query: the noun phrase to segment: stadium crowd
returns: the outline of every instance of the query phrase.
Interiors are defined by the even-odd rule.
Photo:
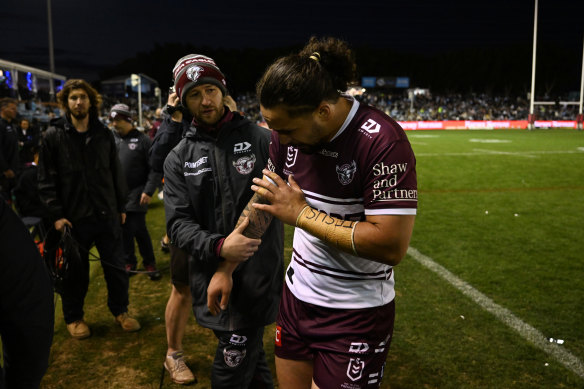
[[[415,95],[412,101],[407,92],[385,92],[373,90],[368,90],[363,93],[355,96],[357,100],[378,108],[397,121],[480,120],[527,120],[529,113],[529,101],[526,97],[516,96],[492,96],[484,93],[466,94],[455,93],[451,94],[433,94],[429,92]],[[50,119],[60,115],[59,109],[53,105],[37,103],[31,101],[18,103],[19,118],[27,118],[33,127],[42,131],[47,128]],[[545,101],[554,102],[547,105],[535,105],[535,115],[538,120],[576,120],[578,113],[578,106],[559,103],[567,98],[558,96],[554,98],[545,97]],[[254,93],[249,92],[235,96],[238,110],[253,122],[260,123],[264,121],[260,113],[259,104]],[[143,99],[143,118],[142,129],[153,137],[155,133],[152,127],[158,127],[160,120],[160,110],[157,111],[157,102],[153,99]],[[115,98],[104,96],[104,104],[100,113],[102,122],[109,124],[108,112],[119,101],[131,107],[137,107],[137,99],[133,97]],[[137,116],[137,109],[133,109],[135,116]]]

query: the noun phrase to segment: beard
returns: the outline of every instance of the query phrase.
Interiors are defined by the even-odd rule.
[[[78,113],[71,112],[71,116],[77,120],[83,120],[88,116],[89,112],[88,111],[85,111],[81,112],[76,112]]]

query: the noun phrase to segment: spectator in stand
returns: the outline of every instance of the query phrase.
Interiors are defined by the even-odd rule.
[[[148,134],[151,140],[154,140],[156,134],[162,122],[162,109],[158,107],[155,111],[154,117],[152,121],[151,122],[151,126],[149,131]]]
[[[9,98],[0,99],[0,196],[5,201],[11,203],[11,192],[16,182],[16,178],[20,168],[18,145],[18,140],[16,124],[15,120],[17,116],[17,107],[16,100]]]
[[[159,280],[161,275],[157,268],[151,238],[146,225],[146,215],[151,198],[155,191],[157,186],[161,179],[161,174],[153,171],[149,164],[148,157],[151,144],[149,137],[136,129],[133,125],[132,115],[128,106],[124,104],[117,104],[111,108],[110,116],[115,130],[118,154],[125,177],[129,192],[125,208],[126,212],[126,220],[122,227],[126,269],[130,276],[136,274],[137,260],[135,253],[135,239],[142,257],[144,267],[151,280]]]
[[[36,150],[40,144],[40,130],[36,126],[32,126],[29,120],[24,118],[20,120],[21,121],[17,130],[18,142],[20,151],[19,155],[22,168],[33,161],[34,157],[34,150]]]

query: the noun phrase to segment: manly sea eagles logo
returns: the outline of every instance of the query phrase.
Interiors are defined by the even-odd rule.
[[[226,363],[228,367],[236,367],[242,362],[246,355],[246,351],[245,349],[241,350],[235,349],[228,350],[226,347],[223,351],[225,364]]]
[[[353,160],[351,164],[345,164],[339,167],[337,164],[336,169],[336,170],[338,177],[339,180],[342,185],[347,185],[352,182],[353,179],[356,172],[357,167],[356,166],[356,162]]]
[[[251,154],[251,156],[246,156],[240,157],[237,161],[231,162],[234,164],[233,165],[240,174],[245,175],[249,174],[253,170],[255,163],[256,159],[255,154]]]
[[[194,82],[196,82],[200,75],[203,70],[203,68],[199,66],[195,65],[190,67],[186,70],[186,72],[187,78],[193,81]]]

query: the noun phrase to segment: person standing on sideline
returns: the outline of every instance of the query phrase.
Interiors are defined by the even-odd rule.
[[[15,120],[17,116],[17,107],[16,100],[9,98],[2,98],[0,101],[0,197],[3,197],[6,202],[11,203],[11,191],[16,183],[16,177],[19,171],[20,166],[18,141],[16,124]]]
[[[129,191],[128,198],[126,204],[126,220],[122,227],[126,269],[130,276],[135,274],[137,263],[134,240],[135,237],[142,258],[144,267],[151,280],[160,280],[161,273],[157,270],[152,242],[146,223],[146,214],[151,198],[157,187],[162,175],[153,171],[149,164],[149,152],[151,145],[151,141],[149,137],[134,128],[130,108],[125,104],[116,104],[111,109],[110,118],[116,131],[115,136],[119,157]]]
[[[189,384],[196,380],[195,376],[185,363],[182,343],[191,311],[192,304],[188,272],[188,253],[171,243],[166,233],[161,240],[161,247],[163,251],[170,252],[170,264],[172,289],[165,310],[165,325],[167,341],[167,356],[172,356],[171,360],[165,361],[165,366],[169,371],[173,382],[181,384]],[[188,113],[184,112],[173,86],[169,94],[167,104],[162,113],[162,122],[155,136],[150,152],[150,163],[153,170],[162,174],[165,160],[169,153],[180,141],[190,126],[192,119]]]
[[[89,249],[95,244],[100,257],[108,292],[108,306],[116,321],[124,331],[132,332],[140,329],[139,322],[128,315],[129,298],[128,293],[129,281],[123,257],[121,224],[125,221],[125,206],[127,198],[127,189],[124,175],[119,161],[113,133],[98,120],[101,97],[91,85],[80,79],[69,79],[57,95],[57,100],[65,113],[64,117],[53,119],[45,133],[41,146],[38,170],[39,195],[46,205],[55,229],[62,233],[68,226],[74,239],[79,245],[80,261],[73,261],[69,264],[68,275],[63,282],[61,293],[63,314],[68,330],[73,338],[82,339],[90,336],[90,329],[84,320],[83,306],[89,283]]]
[[[269,162],[263,179],[256,178],[252,189],[268,201],[252,205],[255,209],[266,212],[295,227],[292,258],[286,273],[286,281],[276,323],[276,368],[280,388],[360,388],[379,387],[393,331],[395,295],[393,269],[405,256],[413,229],[417,206],[416,161],[408,139],[399,124],[377,109],[364,105],[342,93],[354,78],[355,66],[352,54],[345,42],[332,38],[317,39],[313,37],[299,53],[280,58],[268,68],[256,86],[262,114],[272,131]]]
[[[190,283],[194,313],[199,324],[213,330],[218,342],[211,375],[212,387],[220,388],[274,387],[263,347],[264,326],[274,322],[283,282],[283,225],[278,220],[268,221],[263,240],[248,237],[243,234],[253,224],[248,217],[239,218],[254,194],[250,189],[253,177],[261,176],[261,169],[268,163],[269,131],[256,125],[224,106],[224,97],[227,93],[225,77],[212,58],[192,53],[178,60],[173,70],[175,90],[182,105],[195,118],[185,136],[169,154],[164,163],[164,199],[168,233],[172,243],[189,254],[188,262],[172,264],[173,278],[181,278]],[[172,375],[176,365],[175,352],[167,355],[165,365]],[[218,295],[215,284],[229,284]]]

